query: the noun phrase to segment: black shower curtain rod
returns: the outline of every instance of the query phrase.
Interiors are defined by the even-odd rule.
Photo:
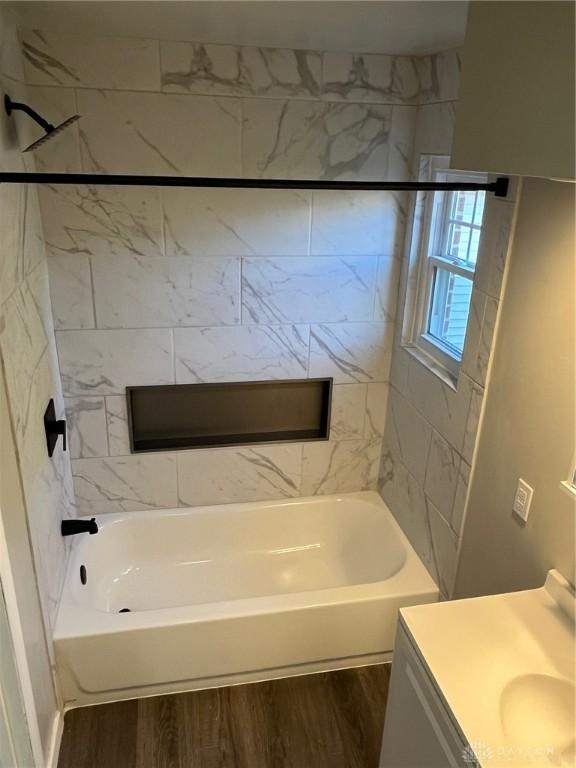
[[[333,190],[364,191],[487,191],[492,192],[498,197],[506,197],[509,179],[501,176],[491,183],[427,182],[360,181],[264,179],[168,176],[56,173],[0,172],[0,183],[11,183],[63,185],[114,186],[139,186],[257,189]]]

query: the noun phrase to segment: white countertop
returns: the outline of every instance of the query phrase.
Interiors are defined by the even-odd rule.
[[[544,587],[534,590],[406,608],[401,611],[402,620],[479,763],[485,768],[496,766],[565,767],[576,765],[574,738],[574,685],[575,669],[574,592],[557,571],[550,571]]]

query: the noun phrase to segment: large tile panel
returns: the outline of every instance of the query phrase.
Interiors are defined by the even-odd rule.
[[[25,189],[23,185],[17,185],[1,184],[0,189],[0,245],[3,256],[0,260],[0,307],[22,281],[24,271],[23,256],[23,216],[25,196]]]
[[[372,191],[367,192],[329,191],[316,191],[313,197],[313,208],[311,238],[311,253],[315,255],[347,255],[351,254],[392,256],[396,252],[403,230],[404,212],[395,193]]]
[[[126,397],[122,395],[114,395],[105,397],[105,403],[107,426],[109,454],[113,456],[130,455],[130,447]]]
[[[433,431],[428,460],[424,485],[425,493],[446,521],[450,522],[454,501],[460,464],[460,455],[437,432]]]
[[[65,398],[67,430],[70,454],[73,459],[79,458],[102,457],[108,455],[108,445],[104,397],[91,397],[89,398]]]
[[[310,194],[302,191],[287,190],[183,189],[163,189],[165,231],[166,239],[166,255],[223,256],[295,256],[308,254],[310,223]]]
[[[298,444],[271,446],[259,446],[231,449],[185,452],[178,454],[179,503],[183,506],[278,499],[300,495],[302,446]]]
[[[326,52],[323,58],[323,86],[322,90],[324,98],[357,102],[368,102],[390,104],[417,104],[419,100],[419,82],[417,61],[414,57],[371,54],[357,54],[341,52]]]
[[[440,102],[432,104],[425,104],[419,107],[417,118],[417,126],[415,140],[415,149],[418,153],[431,154],[450,155],[451,151],[455,119],[455,102]]]
[[[64,393],[68,396],[79,395],[96,395],[123,394],[126,386],[162,384],[174,383],[172,352],[172,333],[170,329],[154,330],[62,331],[57,332],[57,342]]]
[[[175,351],[176,383],[257,380],[292,378],[306,378],[308,365],[308,345],[309,331],[308,326],[285,325],[281,326],[248,326],[175,329]]]
[[[216,176],[240,176],[240,103],[234,99],[116,91],[79,90],[77,94],[79,111],[82,115],[81,130],[82,159],[85,170],[102,173]]]
[[[53,186],[43,185],[40,190],[40,197],[46,243],[50,254],[87,255],[161,255],[163,251],[161,211],[159,190],[154,188],[132,187]]]
[[[332,391],[330,437],[330,441],[362,439],[364,434],[366,415],[367,385],[363,384],[343,384],[334,386]]]
[[[450,50],[416,58],[419,83],[419,103],[423,104],[457,100],[459,87],[461,65],[460,54],[458,50]]]
[[[242,266],[242,295],[243,323],[325,322],[367,321],[372,319],[377,261],[374,257],[351,257],[303,257],[264,259],[260,258],[244,259]]]
[[[363,179],[381,179],[386,175],[391,111],[388,106],[351,104],[327,104],[300,101],[246,100],[244,104],[243,157],[245,176],[276,178]]]
[[[321,55],[315,52],[285,49],[165,41],[161,43],[162,73],[162,89],[166,92],[179,92],[242,96],[315,98],[319,96],[321,73]]]
[[[238,258],[202,258],[186,257],[152,258],[137,256],[99,256],[92,259],[96,317],[98,328],[151,328],[215,324],[222,325],[234,324],[240,321],[240,263]]]
[[[73,460],[72,465],[77,506],[79,515],[84,515],[163,508],[177,507],[177,479],[175,458],[170,455],[154,454],[156,455],[81,459]]]
[[[128,37],[102,36],[86,36],[42,30],[30,30],[23,33],[22,37],[26,82],[33,85],[103,88],[130,90],[160,90],[160,72],[158,46],[158,41]]]
[[[50,282],[50,289],[54,326],[57,330],[68,329],[90,329],[95,327],[95,321],[93,301],[92,282],[89,258],[83,255],[55,254],[48,259]]]
[[[419,482],[423,484],[429,453],[432,429],[428,423],[410,403],[393,387],[389,399],[389,415],[386,421],[384,440],[384,447],[398,457],[411,474]]]
[[[305,444],[302,469],[302,496],[349,492],[360,490],[369,490],[376,487],[381,447],[381,441],[377,440],[358,440],[315,442]]]
[[[347,383],[360,382],[367,383],[388,381],[393,334],[393,325],[386,323],[348,323],[312,325],[310,335],[310,376],[333,376],[336,383]]]

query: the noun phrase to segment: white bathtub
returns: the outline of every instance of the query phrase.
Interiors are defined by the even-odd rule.
[[[437,601],[439,591],[380,497],[374,491],[334,496],[99,516],[99,534],[75,536],[55,630],[55,641],[59,678],[68,707],[167,692],[173,692],[385,661],[391,654],[399,607]],[[81,584],[80,568],[86,566],[87,584]]]

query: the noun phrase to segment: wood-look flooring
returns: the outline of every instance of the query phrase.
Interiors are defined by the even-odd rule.
[[[66,716],[58,768],[377,768],[389,679],[389,664],[290,678],[261,683],[134,700],[72,710]]]

